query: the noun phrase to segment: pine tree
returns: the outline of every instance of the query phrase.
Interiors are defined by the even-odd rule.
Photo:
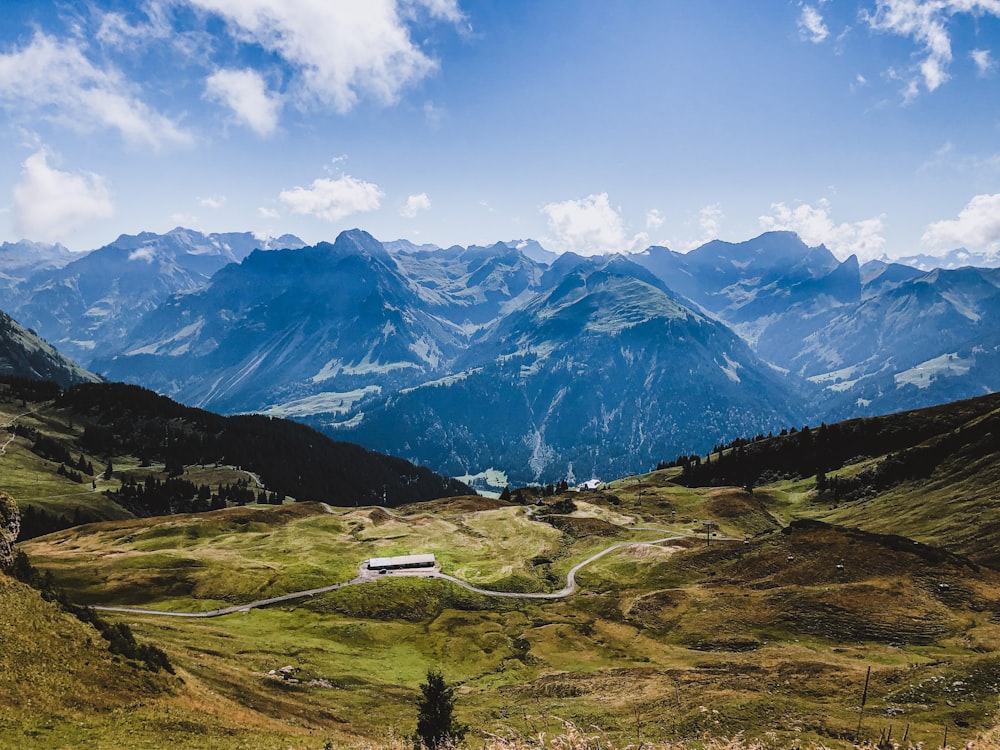
[[[435,750],[461,741],[467,731],[467,727],[457,722],[453,715],[455,700],[455,687],[447,685],[441,673],[428,670],[426,682],[420,685],[421,697],[418,706],[418,718],[414,744],[415,748],[425,748],[429,750]]]

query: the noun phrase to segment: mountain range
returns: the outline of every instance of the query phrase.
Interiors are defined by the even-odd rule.
[[[250,234],[203,234],[180,228],[164,235],[125,236],[80,258],[56,251],[39,267],[3,260],[31,250],[4,245],[0,265],[0,306],[88,368],[109,379],[141,384],[186,403],[227,413],[256,412],[299,419],[338,438],[394,454],[471,481],[488,470],[502,482],[543,482],[625,474],[727,440],[791,426],[919,407],[1000,390],[1000,270],[974,267],[925,270],[905,263],[840,261],[825,246],[807,247],[796,234],[774,231],[740,244],[714,241],[683,255],[660,246],[629,256],[556,256],[530,240],[446,249],[400,241],[383,243],[359,229],[341,233],[334,242],[309,246],[291,235],[262,243]]]

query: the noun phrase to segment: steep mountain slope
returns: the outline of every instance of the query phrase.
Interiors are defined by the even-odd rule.
[[[149,701],[169,695],[181,682],[164,674],[154,674],[109,652],[107,645],[95,629],[70,615],[32,589],[0,572],[0,637],[4,645],[0,655],[0,719],[8,742],[21,735],[13,746],[24,747],[38,746],[34,740],[46,724],[50,734],[54,724],[59,726],[61,739],[47,738],[51,746],[62,745],[66,740],[67,725],[78,727],[93,715],[134,706],[139,701]]]
[[[994,345],[1000,333],[1000,276],[998,270],[966,268],[925,272],[897,263],[870,263],[861,267],[853,256],[841,264],[824,247],[808,248],[796,237],[787,233],[770,233],[738,245],[714,241],[683,256],[663,248],[651,248],[635,258],[668,284],[726,323],[752,345],[760,357],[824,387],[827,397],[816,402],[813,419],[833,419],[912,408],[1000,390],[1000,372],[989,368],[999,353]]]
[[[179,228],[164,235],[145,233],[135,236],[122,235],[114,242],[59,267],[37,269],[9,290],[11,312],[34,328],[66,354],[88,365],[93,358],[118,345],[143,315],[154,309],[171,294],[196,289],[226,264],[240,260],[252,250],[261,247],[300,247],[301,241],[291,236],[263,242],[249,233],[205,234]]]
[[[795,421],[799,415],[782,377],[757,361],[745,344],[723,326],[682,305],[655,278],[622,257],[582,262],[565,274],[553,288],[484,333],[461,359],[465,370],[389,398],[342,432],[349,438],[438,467],[454,475],[474,474],[490,467],[503,468],[514,482],[556,481],[565,477],[615,476],[653,466],[658,461],[704,443],[706,435],[719,436],[747,430],[766,430]]]
[[[92,366],[107,377],[146,385],[185,402],[226,412],[253,411],[305,419],[324,429],[353,429],[366,444],[450,467],[486,469],[495,455],[521,467],[522,476],[539,476],[553,445],[569,445],[591,421],[602,426],[592,448],[563,459],[601,474],[622,469],[608,450],[658,462],[675,450],[693,450],[750,428],[747,410],[766,404],[758,423],[776,426],[886,412],[1000,389],[996,324],[998,271],[967,269],[926,273],[895,263],[840,262],[824,247],[809,248],[792,232],[772,232],[742,243],[713,242],[684,255],[657,246],[626,260],[607,257],[596,261],[568,253],[543,264],[524,255],[540,249],[525,242],[440,249],[398,241],[385,245],[358,229],[315,247],[254,253],[226,267],[216,251],[154,254],[164,238],[134,238],[90,255],[96,265],[107,252],[112,285],[134,290],[131,296],[110,292],[76,261],[59,272],[69,277],[38,290],[30,309],[64,331],[83,331],[74,350],[91,346]],[[733,407],[728,393],[708,424],[697,411],[676,410],[662,434],[648,430],[642,407],[618,404],[606,389],[631,389],[617,372],[665,390],[653,396],[675,401],[685,386],[695,403],[725,390],[700,381],[701,365],[664,373],[663,343],[639,322],[672,317],[658,306],[663,297],[721,322],[739,335],[759,358],[793,374],[793,378],[757,382],[723,363],[742,362],[723,336],[678,335],[674,359],[720,363],[735,376],[744,407]],[[457,399],[462,389],[477,388],[493,402],[514,397],[503,436],[478,415],[475,427],[461,420],[475,412],[474,403],[417,404],[409,389],[435,384]],[[613,274],[619,287],[614,293],[592,294],[558,314],[540,311],[561,304],[555,290],[602,267]],[[537,436],[557,433],[556,418],[570,400],[587,402],[586,393],[602,393],[592,414],[554,442]],[[498,364],[512,356],[523,357],[532,396],[485,384],[491,377],[504,384],[511,372]],[[403,403],[416,405],[406,420],[432,432],[407,438],[391,423]],[[627,353],[610,359],[608,346],[622,330],[634,338]],[[203,246],[179,230],[170,247]],[[430,450],[431,434],[441,432],[441,449]],[[147,266],[144,258],[161,258],[165,266]],[[588,314],[592,327],[574,328]],[[811,393],[798,379],[812,379]],[[702,427],[701,443],[689,442]],[[82,299],[101,298],[85,308]]]
[[[875,414],[941,403],[1000,390],[1000,370],[995,366],[1000,356],[1000,270],[967,268],[950,271],[937,270],[903,282],[837,312],[805,339],[800,352],[787,364],[824,387],[830,395],[824,414],[833,419],[859,414]]]
[[[53,381],[64,387],[79,383],[100,381],[98,376],[85,370],[75,363],[63,356],[33,332],[24,328],[5,313],[0,310],[0,376]]]
[[[978,562],[1000,569],[997,541],[1000,530],[1000,508],[994,499],[1000,480],[1000,393],[936,406],[875,417],[859,418],[757,440],[738,440],[718,451],[709,461],[685,462],[679,481],[692,486],[736,485],[753,486],[782,477],[798,481],[795,492],[814,491],[808,507],[798,513],[883,533],[897,533],[972,556]]]
[[[419,298],[383,247],[365,232],[343,232],[335,243],[294,250],[256,252],[219,272],[203,290],[173,297],[146,318],[130,338],[128,348],[113,358],[99,360],[98,368],[111,378],[142,383],[185,402],[228,412],[272,409],[271,414],[292,414],[319,410],[345,412],[360,398],[420,381],[439,370],[456,345],[454,328],[423,311]]]

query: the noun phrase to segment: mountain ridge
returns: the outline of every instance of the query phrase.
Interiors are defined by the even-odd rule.
[[[180,400],[230,413],[252,411],[297,418],[338,435],[356,433],[420,462],[444,460],[400,438],[400,405],[439,389],[442,395],[469,387],[491,399],[484,379],[511,377],[500,358],[521,357],[517,382],[537,384],[536,397],[517,390],[511,402],[533,404],[495,440],[484,421],[473,436],[443,400],[422,401],[418,411],[430,430],[471,452],[463,461],[456,447],[446,462],[468,473],[526,463],[520,445],[535,442],[534,456],[557,455],[563,446],[539,438],[561,409],[605,409],[600,425],[617,412],[613,395],[635,379],[629,368],[646,368],[647,395],[664,403],[699,388],[695,373],[722,373],[728,382],[703,389],[706,398],[725,392],[727,405],[741,391],[744,409],[722,407],[707,421],[691,413],[654,461],[697,446],[685,438],[698,423],[711,425],[702,443],[749,431],[767,432],[774,423],[762,415],[755,431],[748,417],[763,402],[763,412],[804,423],[891,411],[999,390],[1000,337],[996,335],[998,272],[982,269],[920,271],[898,263],[840,261],[823,245],[811,248],[792,232],[769,232],[741,243],[713,241],[684,255],[655,245],[635,255],[546,257],[529,240],[440,248],[399,240],[383,244],[362,230],[345,230],[333,242],[292,248],[251,248],[256,239],[241,235],[243,257],[221,252],[222,240],[179,229],[166,239],[148,234],[120,238],[110,251],[125,268],[153,275],[117,276],[113,266],[99,283],[74,270],[41,271],[34,277],[36,300],[20,309],[60,326],[62,341],[105,377],[143,384]],[[654,338],[636,339],[636,323],[689,316],[689,312],[730,329],[747,345],[737,356],[730,337],[700,322],[676,348]],[[593,455],[662,433],[639,407],[627,425],[621,421],[613,434],[600,429]],[[595,473],[618,471],[616,463],[587,461]],[[207,260],[216,270],[209,276],[193,270]],[[761,374],[742,383],[740,367]],[[526,344],[513,344],[517,325]],[[533,469],[519,478],[544,478]],[[382,422],[377,434],[364,422]],[[559,292],[574,304],[559,305]],[[574,348],[573,336],[588,339]]]

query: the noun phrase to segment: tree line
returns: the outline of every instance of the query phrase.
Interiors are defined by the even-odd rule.
[[[169,473],[179,473],[183,466],[208,463],[234,465],[255,472],[273,493],[302,500],[316,500],[342,506],[376,504],[393,505],[471,493],[468,487],[399,458],[381,455],[353,444],[334,441],[315,430],[300,423],[258,415],[224,416],[184,406],[141,387],[117,383],[78,385],[61,393],[55,404],[80,416],[86,424],[80,446],[90,454],[99,456],[136,455],[144,462],[163,461]]]
[[[875,494],[905,481],[929,476],[941,463],[958,454],[995,450],[988,445],[992,435],[1000,434],[1000,414],[993,411],[1000,403],[998,397],[990,396],[949,405],[879,417],[861,418],[819,427],[783,430],[781,434],[734,439],[728,443],[715,445],[710,453],[703,457],[695,454],[678,456],[674,461],[660,463],[658,468],[681,467],[679,483],[689,486],[736,485],[751,490],[755,486],[783,479],[815,477],[820,498],[835,502],[852,500]],[[871,467],[851,477],[828,476],[844,466],[877,456],[883,457]]]

